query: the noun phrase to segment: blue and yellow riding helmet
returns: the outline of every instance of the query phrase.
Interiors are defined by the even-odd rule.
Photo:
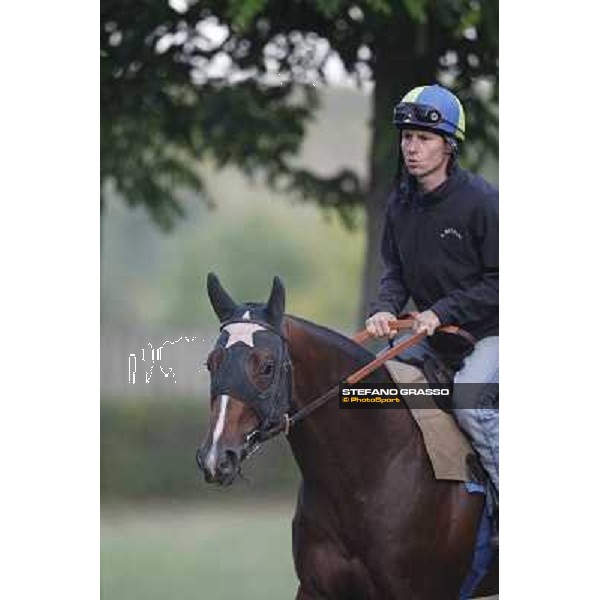
[[[394,125],[401,130],[405,128],[416,128],[434,132],[460,142],[465,141],[465,112],[459,99],[451,92],[442,86],[436,84],[425,86],[420,86],[409,91],[395,107],[393,121]]]

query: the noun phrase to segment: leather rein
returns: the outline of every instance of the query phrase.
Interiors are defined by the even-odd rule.
[[[246,435],[246,445],[251,446],[256,445],[249,453],[253,453],[264,442],[283,432],[288,435],[291,427],[305,418],[338,394],[340,385],[352,385],[360,381],[378,368],[384,363],[426,337],[426,332],[413,334],[402,342],[394,346],[362,367],[353,372],[326,392],[292,414],[285,413],[281,421],[266,429],[257,429]],[[436,331],[458,335],[464,338],[470,343],[474,344],[476,340],[472,335],[456,326],[449,325],[437,328]],[[400,331],[412,329],[414,318],[402,318],[401,319],[389,321],[388,324],[391,330]],[[351,339],[358,344],[363,344],[372,336],[365,328],[356,333]]]

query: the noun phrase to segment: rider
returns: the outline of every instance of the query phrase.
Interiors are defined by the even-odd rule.
[[[482,178],[459,167],[457,161],[459,145],[465,138],[465,114],[459,98],[440,85],[428,85],[412,89],[395,108],[393,122],[400,132],[399,166],[395,185],[388,203],[381,249],[384,266],[377,297],[365,326],[372,335],[393,337],[387,322],[400,314],[411,296],[418,310],[415,315],[414,330],[432,335],[440,325],[458,325],[477,339],[472,351],[459,366],[454,376],[453,406],[456,419],[471,441],[492,484],[497,501],[499,485],[499,462],[497,394],[490,400],[490,387],[497,389],[499,353],[498,308],[498,190]],[[400,360],[418,364],[434,353],[429,337],[398,356]],[[479,386],[457,384],[479,382]]]

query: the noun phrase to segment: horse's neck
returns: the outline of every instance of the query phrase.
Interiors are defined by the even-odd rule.
[[[309,323],[287,317],[285,325],[294,375],[294,402],[297,408],[303,407],[341,381],[353,371],[364,365],[369,356],[366,352],[361,356],[361,360],[343,348],[341,342],[333,334],[329,335],[327,331]],[[336,399],[332,398],[328,404],[336,404]]]
[[[324,476],[331,477],[332,470],[345,486],[355,486],[364,481],[366,472],[378,468],[383,469],[402,452],[403,447],[415,444],[416,426],[406,410],[374,409],[339,409],[337,395],[310,414],[302,421],[295,425],[290,434],[289,441],[304,478]],[[288,318],[285,325],[289,344],[294,376],[294,389],[293,400],[296,408],[301,408],[320,396],[351,373],[368,362],[369,354],[353,351],[350,346],[310,325]],[[393,383],[389,376],[381,371],[381,383]]]

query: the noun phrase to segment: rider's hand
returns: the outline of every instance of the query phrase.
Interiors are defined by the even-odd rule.
[[[389,312],[378,312],[367,319],[365,324],[368,331],[372,336],[379,337],[383,337],[387,336],[391,338],[397,333],[395,330],[391,330],[388,324],[389,320],[395,320],[396,316]]]
[[[425,332],[430,337],[434,332],[441,324],[441,323],[437,315],[431,310],[427,310],[420,313],[411,313],[414,318],[413,326],[412,327],[414,331],[418,333]]]

